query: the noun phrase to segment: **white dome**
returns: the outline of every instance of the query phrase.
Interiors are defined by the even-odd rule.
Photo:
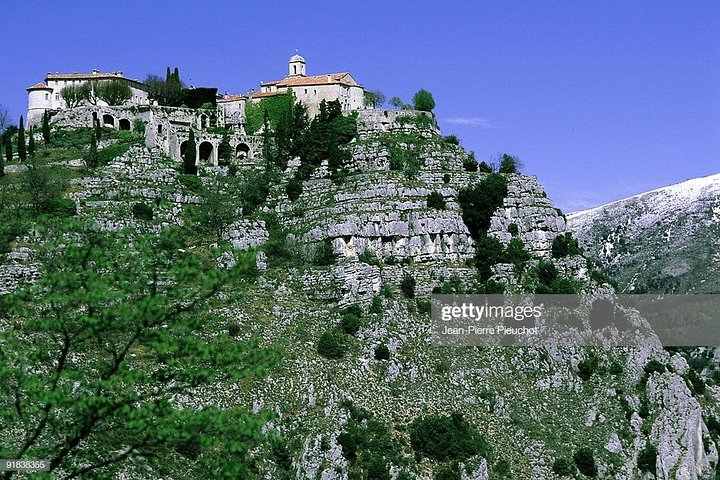
[[[301,56],[299,54],[295,54],[290,58],[290,62],[305,62],[305,59]]]

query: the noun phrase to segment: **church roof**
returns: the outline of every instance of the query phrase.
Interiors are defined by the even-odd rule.
[[[349,86],[359,86],[348,72],[340,72],[342,73],[337,73],[308,76],[298,76],[300,75],[287,76],[281,80],[261,83],[261,86],[267,86],[276,85],[279,87],[310,86],[315,85],[324,85],[339,84]]]
[[[34,90],[52,90],[52,88],[41,82],[42,83],[38,83],[26,89],[27,90],[29,91]]]

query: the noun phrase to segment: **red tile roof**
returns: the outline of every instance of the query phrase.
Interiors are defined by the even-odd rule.
[[[251,99],[252,98],[262,98],[269,97],[277,95],[282,95],[288,93],[284,91],[272,91],[270,92],[257,92],[250,94]]]
[[[337,73],[309,76],[300,76],[298,75],[288,76],[281,80],[277,81],[261,83],[261,86],[267,86],[276,85],[280,87],[307,86],[316,85],[321,85],[340,84],[350,86],[359,86],[352,78],[348,72],[343,72],[341,73]]]
[[[26,90],[30,91],[31,90],[51,90],[53,89],[49,87],[43,83],[38,83],[34,85],[26,89]]]

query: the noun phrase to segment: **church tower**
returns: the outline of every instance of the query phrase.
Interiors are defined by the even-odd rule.
[[[291,57],[289,61],[289,76],[306,76],[306,68],[305,59],[297,53]]]

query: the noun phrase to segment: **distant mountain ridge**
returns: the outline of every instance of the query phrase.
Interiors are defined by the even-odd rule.
[[[607,273],[616,278],[622,291],[636,293],[720,293],[720,173],[690,180],[656,189],[594,208],[568,214],[568,226],[577,237],[589,256]]]

